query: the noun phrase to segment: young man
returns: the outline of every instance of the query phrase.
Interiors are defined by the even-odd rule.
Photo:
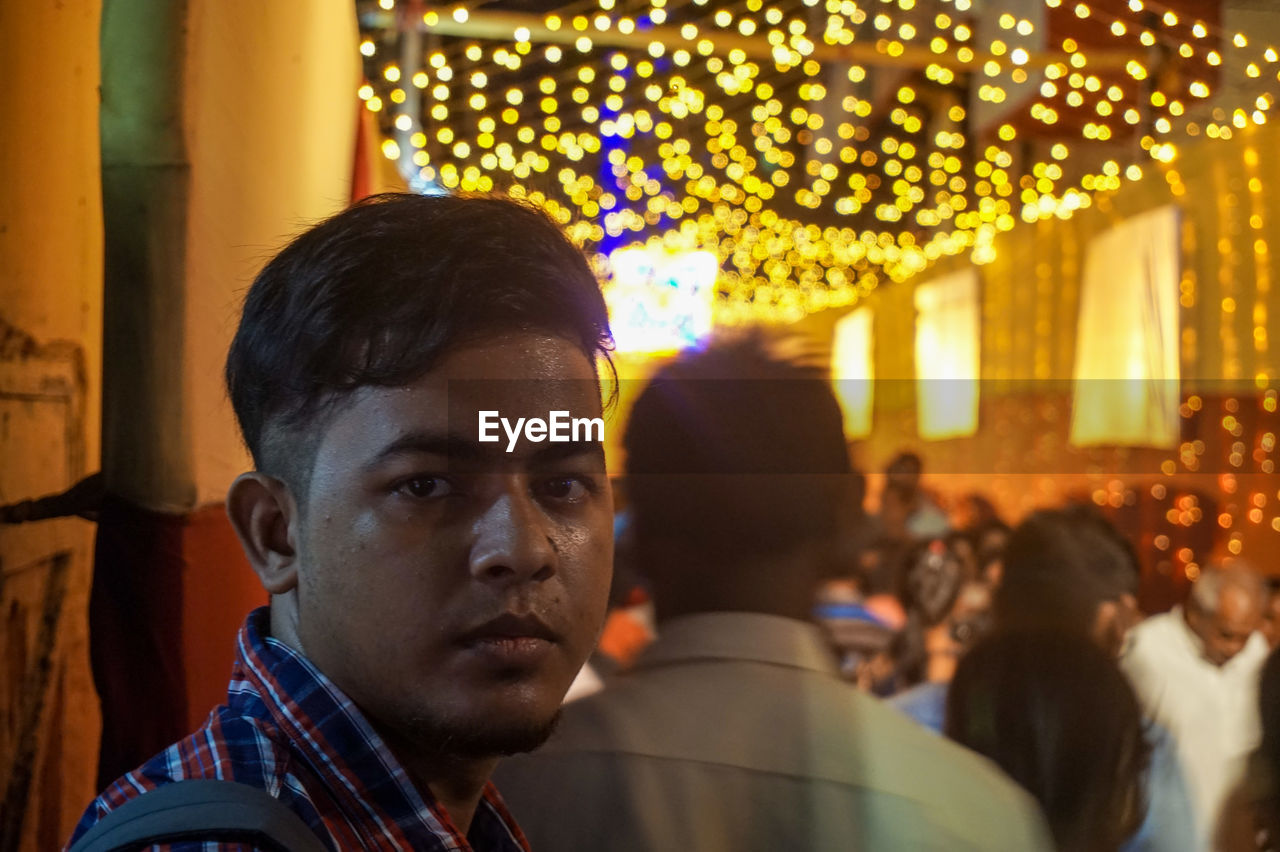
[[[271,598],[270,606],[251,613],[240,633],[228,697],[202,728],[111,786],[87,810],[76,837],[124,802],[159,785],[191,778],[229,779],[266,790],[296,814],[333,849],[522,850],[525,841],[487,779],[499,756],[536,747],[548,736],[565,692],[593,646],[605,614],[612,556],[612,506],[599,433],[569,441],[481,441],[481,411],[513,421],[565,410],[578,419],[602,415],[596,367],[610,343],[605,304],[584,258],[542,213],[504,200],[388,195],[361,204],[305,232],[266,266],[250,290],[225,369],[230,395],[255,467],[231,485],[226,507],[246,553]]]
[[[597,694],[569,705],[557,734],[537,753],[504,761],[496,776],[536,847],[565,852],[606,848],[618,852],[754,850],[951,850],[1029,852],[1050,848],[1035,804],[985,760],[929,733],[841,679],[832,654],[810,618],[818,578],[834,550],[850,476],[841,415],[828,381],[774,357],[762,341],[744,340],[685,355],[662,369],[634,403],[626,434],[627,491],[634,524],[637,565],[652,581],[659,636],[631,671]]]

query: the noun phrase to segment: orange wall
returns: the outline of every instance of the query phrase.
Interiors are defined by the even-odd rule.
[[[67,0],[57,3],[0,3],[0,80],[0,292],[0,319],[34,339],[36,345],[78,350],[84,366],[84,408],[80,433],[70,437],[85,450],[80,470],[31,456],[39,450],[12,440],[16,426],[0,435],[0,470],[5,472],[0,504],[31,497],[70,486],[76,477],[98,466],[101,413],[102,239],[98,144],[99,0]],[[0,529],[0,563],[10,569],[31,561],[31,556],[67,549],[73,554],[54,658],[54,673],[46,694],[37,758],[20,849],[58,848],[92,795],[100,721],[88,668],[87,607],[94,527],[84,520],[64,519]],[[37,579],[42,590],[47,579],[29,572],[6,584],[6,602],[20,600],[23,582]],[[0,780],[6,777],[12,755],[0,753]],[[38,614],[39,597],[22,601],[19,607]],[[6,608],[7,627],[13,629],[13,611]],[[9,362],[17,372],[26,368],[19,362]],[[66,461],[64,449],[53,450]]]
[[[209,505],[187,515],[182,535],[182,549],[184,554],[183,611],[184,634],[183,639],[189,729],[193,730],[204,722],[213,707],[225,702],[236,634],[251,608],[267,603],[268,597],[250,568],[221,505]]]

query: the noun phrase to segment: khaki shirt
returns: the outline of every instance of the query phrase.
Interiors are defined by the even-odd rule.
[[[602,850],[723,852],[750,850],[937,850],[941,852],[1039,852],[1053,847],[1034,801],[987,760],[925,731],[889,707],[843,683],[816,628],[796,620],[750,613],[713,613],[675,619],[660,626],[660,636],[631,673],[613,680],[603,692],[567,706],[559,730],[540,751],[504,761],[494,779],[536,852]]]

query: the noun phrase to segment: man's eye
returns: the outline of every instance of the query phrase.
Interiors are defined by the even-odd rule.
[[[551,499],[570,502],[576,502],[586,497],[590,490],[588,485],[581,477],[571,476],[549,478],[543,481],[538,487],[542,495]]]
[[[452,489],[449,483],[444,478],[429,476],[417,476],[404,481],[398,486],[398,490],[412,497],[419,499],[437,498],[445,496],[450,493]]]

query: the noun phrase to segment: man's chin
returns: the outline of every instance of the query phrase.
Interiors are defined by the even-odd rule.
[[[485,731],[477,731],[468,745],[471,757],[496,756],[507,756],[532,751],[543,745],[551,736],[560,719],[560,713],[558,709],[552,717],[538,724],[497,728]]]
[[[512,755],[534,750],[546,742],[553,732],[560,718],[558,708],[550,718],[513,720],[509,719],[494,720],[478,719],[443,723],[420,719],[414,722],[411,736],[417,746],[425,752],[448,759],[479,760]]]

